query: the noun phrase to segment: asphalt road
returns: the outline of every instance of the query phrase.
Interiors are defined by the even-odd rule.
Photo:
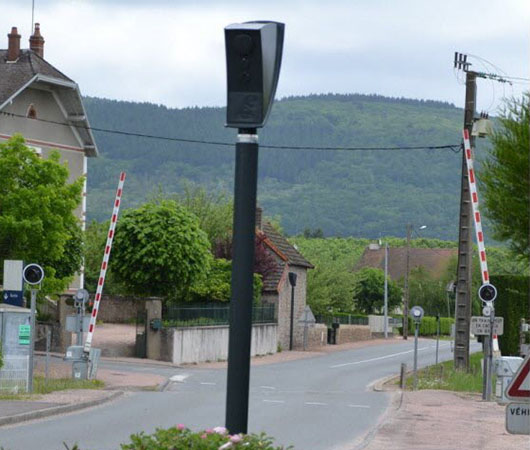
[[[264,431],[274,437],[277,444],[294,445],[296,450],[312,450],[348,448],[374,428],[390,403],[390,394],[370,391],[367,386],[380,378],[397,373],[402,362],[413,367],[413,339],[395,344],[371,347],[327,354],[309,359],[252,367],[251,374],[249,421],[249,432]],[[49,450],[64,449],[63,441],[70,447],[77,442],[81,450],[116,450],[120,443],[128,442],[129,434],[141,431],[152,432],[158,427],[167,427],[180,423],[195,429],[224,425],[226,378],[226,369],[207,369],[150,367],[119,364],[120,369],[163,374],[173,378],[165,392],[132,392],[114,402],[80,412],[0,429],[0,444],[7,450]],[[419,366],[433,364],[435,356],[435,341],[422,340],[419,346]],[[448,341],[440,341],[440,360],[452,358]]]

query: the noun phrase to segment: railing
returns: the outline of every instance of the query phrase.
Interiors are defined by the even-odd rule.
[[[353,314],[343,314],[339,315],[316,315],[316,322],[326,324],[330,327],[332,323],[339,323],[343,325],[368,325],[369,321],[368,317],[361,316]]]
[[[168,305],[163,312],[163,327],[185,327],[200,326],[227,325],[229,322],[229,306],[209,305],[191,305],[187,306],[177,305]],[[274,304],[259,306],[253,306],[252,311],[252,323],[276,323],[275,308]]]

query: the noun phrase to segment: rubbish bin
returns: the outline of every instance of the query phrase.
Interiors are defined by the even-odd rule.
[[[340,326],[340,322],[333,322],[330,329],[329,327],[328,330],[328,344],[335,345],[336,345],[337,341],[336,336],[337,338],[337,330]]]
[[[511,401],[505,397],[505,392],[513,377],[524,359],[520,357],[514,357],[504,356],[506,357],[495,358],[494,365],[497,377],[495,389],[495,394],[497,402],[501,404],[506,404]]]

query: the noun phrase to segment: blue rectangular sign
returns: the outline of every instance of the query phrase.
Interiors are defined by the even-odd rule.
[[[16,306],[22,307],[23,305],[23,293],[22,291],[18,291],[4,290],[2,296],[3,294],[3,301],[4,303]]]

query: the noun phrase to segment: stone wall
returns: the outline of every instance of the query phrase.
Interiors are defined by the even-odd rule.
[[[340,325],[337,331],[337,336],[336,343],[339,344],[361,341],[372,339],[372,335],[369,326],[365,325]]]
[[[168,328],[161,330],[160,359],[174,363],[172,364],[194,363],[224,360],[228,359],[228,346],[229,326],[190,327],[184,328]],[[251,356],[276,353],[277,345],[277,324],[255,324],[252,328],[252,335]]]
[[[134,323],[139,311],[145,311],[145,301],[158,300],[155,298],[147,298],[127,296],[119,296],[103,295],[101,301],[97,317],[98,321],[101,321],[105,323]],[[90,299],[94,299],[92,295]]]
[[[320,348],[327,345],[327,326],[324,324],[315,324],[314,328],[308,328],[307,347],[308,351],[309,349],[314,350]]]

